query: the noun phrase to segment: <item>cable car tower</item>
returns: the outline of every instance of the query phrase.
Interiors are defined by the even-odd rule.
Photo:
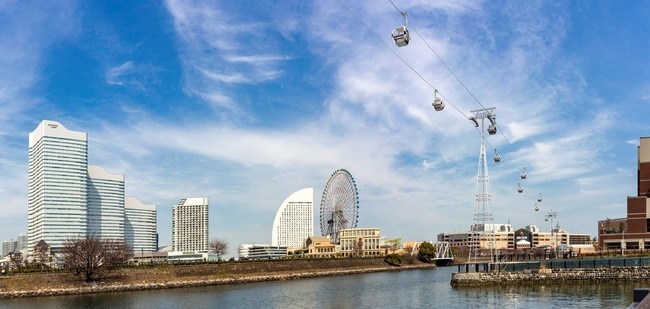
[[[490,124],[487,129],[488,135],[495,135],[497,130],[496,123],[495,107],[470,111],[471,115],[469,119],[478,128],[480,123],[481,141],[478,168],[473,223],[471,229],[468,262],[476,262],[481,250],[481,243],[486,241],[490,254],[490,262],[495,262],[495,246],[496,244],[489,183],[489,178],[485,145],[485,119],[488,119]],[[499,156],[499,160],[495,159],[495,163],[501,161]]]

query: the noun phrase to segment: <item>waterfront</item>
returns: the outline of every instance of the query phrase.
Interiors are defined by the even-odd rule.
[[[578,283],[535,285],[523,283],[515,285],[502,286],[453,288],[449,285],[451,273],[457,271],[457,267],[443,267],[435,269],[425,269],[291,280],[242,284],[226,286],[214,286],[99,294],[0,300],[0,307],[5,308],[210,308],[465,308],[469,307],[502,308],[624,308],[631,304],[633,287],[645,286],[640,282],[633,283],[591,284],[583,282]]]

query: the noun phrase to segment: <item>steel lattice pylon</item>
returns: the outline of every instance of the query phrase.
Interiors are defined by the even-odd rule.
[[[473,220],[470,233],[470,240],[468,262],[476,262],[483,251],[482,248],[482,243],[486,243],[489,249],[490,262],[494,262],[495,250],[495,235],[490,192],[488,168],[486,156],[484,127],[486,118],[490,120],[494,127],[494,107],[477,110],[471,111],[473,116],[470,119],[478,126],[477,120],[480,120],[481,143],[478,167],[475,201]]]

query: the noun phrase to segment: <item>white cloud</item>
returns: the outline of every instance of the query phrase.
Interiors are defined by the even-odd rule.
[[[134,65],[132,61],[128,61],[118,66],[108,69],[105,75],[107,84],[121,85],[125,84],[119,79],[123,75],[132,73],[134,69]]]

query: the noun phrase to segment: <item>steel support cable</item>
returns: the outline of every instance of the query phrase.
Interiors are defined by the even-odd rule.
[[[394,50],[375,32],[359,17],[346,5],[340,0],[337,1],[370,32],[389,50],[399,59],[410,69],[424,82],[431,88],[439,93],[442,98],[461,114],[464,118],[468,119],[468,116],[447,98],[438,90],[427,80],[412,66]]]
[[[419,32],[416,27],[411,24],[410,27],[414,30],[417,35],[431,51],[436,57],[450,73],[459,83],[466,91],[479,105],[483,109],[485,109],[484,105],[480,101],[471,91],[465,84],[454,72],[447,64],[439,55],[428,42]],[[400,14],[404,15],[405,13],[399,9],[396,5],[392,0],[388,0],[392,5]],[[500,128],[499,130],[501,134],[508,144],[510,144],[508,139]],[[498,124],[495,125],[499,128],[501,127]]]

